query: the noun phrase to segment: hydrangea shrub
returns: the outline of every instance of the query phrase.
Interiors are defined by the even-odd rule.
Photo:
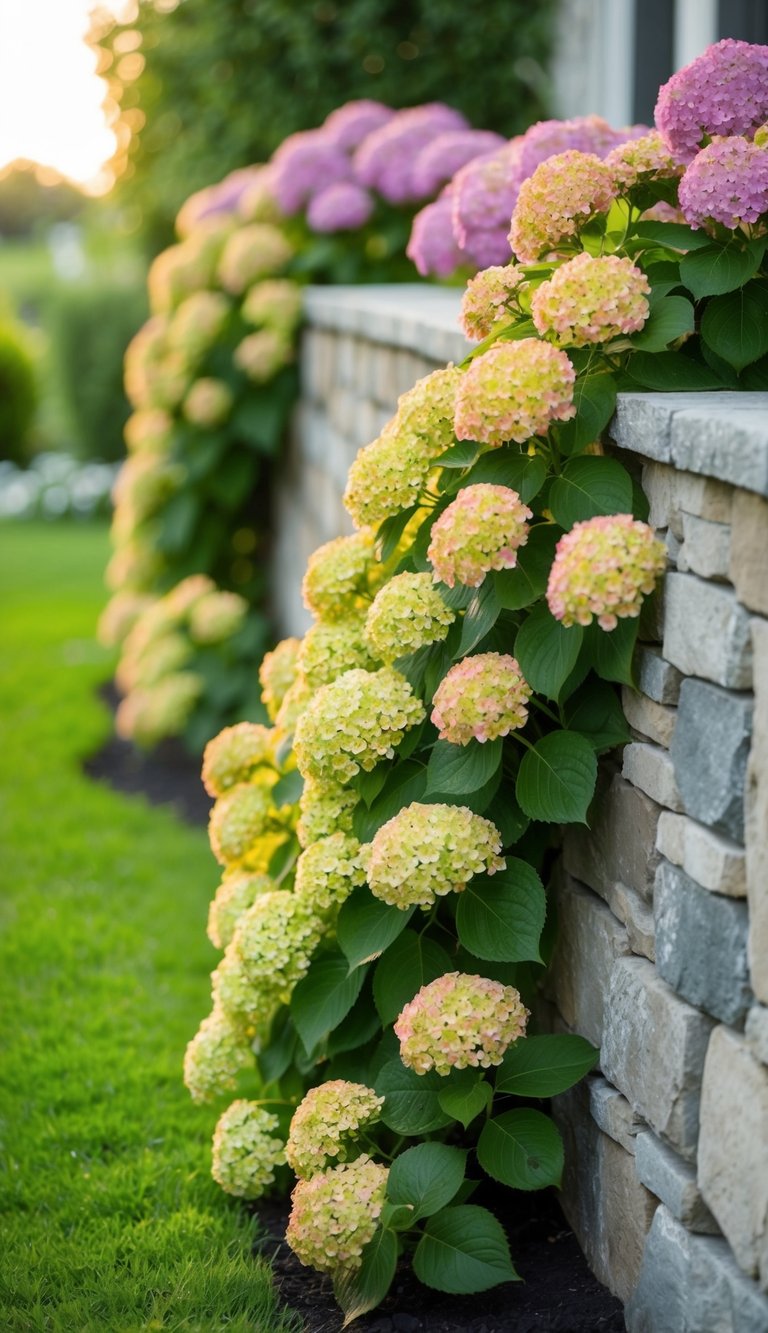
[[[275,1109],[279,1130],[234,1106],[232,1145],[219,1133],[216,1169],[225,1187],[251,1195],[272,1172],[279,1181],[279,1145],[297,1175],[287,1239],[302,1262],[330,1275],[347,1322],[383,1300],[403,1252],[422,1281],[442,1291],[468,1294],[517,1277],[502,1226],[488,1210],[469,1201],[478,1171],[514,1190],[560,1184],[564,1146],[540,1101],[567,1089],[593,1065],[597,1052],[579,1036],[535,1034],[530,1019],[547,948],[545,885],[562,824],[589,822],[599,755],[629,738],[616,687],[633,684],[633,657],[643,606],[665,571],[665,551],[648,524],[645,500],[623,463],[605,454],[601,440],[621,388],[765,387],[768,374],[766,303],[768,204],[757,169],[746,180],[731,166],[767,149],[768,91],[755,74],[768,50],[725,42],[707,52],[661,93],[657,135],[631,139],[600,158],[573,130],[547,124],[533,143],[563,150],[538,160],[520,187],[508,231],[521,251],[469,285],[464,324],[484,339],[463,364],[429,376],[401,399],[395,419],[352,465],[346,503],[359,531],[320,550],[310,562],[304,596],[316,620],[303,645],[281,644],[263,668],[273,734],[228,738],[211,751],[207,777],[225,789],[211,831],[226,873],[212,927],[227,950],[213,983],[213,1011],[187,1049],[186,1081],[197,1100],[228,1094],[249,1060],[262,1084],[257,1105]],[[319,681],[310,649],[329,632],[328,644],[364,642],[371,661],[350,667],[345,652],[328,649]],[[716,90],[719,61],[741,112],[721,156],[722,105]],[[729,221],[700,199],[703,181],[729,194]],[[684,220],[658,221],[662,204]],[[701,91],[692,123],[690,88]]]

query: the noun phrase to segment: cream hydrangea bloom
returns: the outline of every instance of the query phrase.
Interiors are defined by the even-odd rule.
[[[223,865],[236,864],[245,858],[252,844],[272,827],[276,814],[268,787],[260,784],[239,783],[218,798],[211,812],[208,829],[211,848],[216,859]]]
[[[218,276],[225,290],[235,295],[241,294],[257,280],[278,274],[292,258],[294,250],[282,230],[267,223],[251,223],[233,232],[226,241],[218,266]]]
[[[233,362],[252,382],[260,384],[265,383],[271,379],[283,368],[294,360],[294,352],[293,345],[289,337],[280,331],[270,328],[264,328],[245,336],[238,345],[233,354]]]
[[[276,1166],[285,1163],[284,1145],[275,1135],[279,1128],[278,1118],[255,1103],[239,1098],[221,1116],[215,1128],[213,1139],[212,1176],[225,1192],[241,1198],[254,1199],[262,1196],[274,1181]]]
[[[296,678],[298,656],[301,640],[293,636],[280,641],[271,652],[266,653],[259,668],[259,678],[262,688],[262,700],[266,708],[270,721],[274,722],[285,695]]]
[[[274,891],[275,883],[269,875],[243,872],[235,872],[225,876],[218,888],[209,908],[207,934],[215,948],[225,949],[232,939],[236,925],[242,915],[253,903],[260,894]]]
[[[556,270],[551,279],[537,288],[532,301],[532,317],[538,331],[559,346],[581,347],[610,341],[640,331],[648,318],[650,285],[644,273],[627,258],[615,255],[595,257],[582,253]]]
[[[459,745],[466,745],[473,739],[483,742],[505,736],[525,726],[528,716],[527,702],[533,692],[523,677],[516,659],[509,655],[489,652],[467,657],[455,664],[441,681],[434,696],[431,720],[438,729],[440,739]]]
[[[327,913],[344,902],[354,888],[365,883],[365,875],[360,862],[360,845],[356,839],[341,832],[336,832],[304,848],[296,864],[295,892],[298,898],[304,901],[318,914]]]
[[[286,1232],[286,1241],[302,1263],[323,1272],[337,1274],[345,1270],[354,1272],[360,1266],[363,1250],[374,1235],[386,1200],[387,1168],[364,1155],[351,1162],[342,1164],[317,1173],[308,1180],[299,1180],[292,1194],[292,1208]]]
[[[319,780],[315,778],[306,778],[299,802],[300,817],[297,826],[297,835],[302,848],[307,848],[313,843],[337,832],[352,834],[352,815],[359,802],[356,792],[333,780]]]
[[[617,146],[603,160],[612,171],[615,179],[623,193],[645,179],[675,178],[682,175],[684,164],[669,148],[658,131],[652,131],[645,135]]]
[[[404,677],[390,667],[373,672],[358,669],[347,672],[331,684],[321,687],[297,722],[294,738],[294,746],[298,768],[304,778],[348,782],[362,770],[369,771],[382,759],[393,755],[394,749],[408,730],[425,719],[425,710]]]
[[[299,1177],[309,1178],[327,1167],[333,1158],[344,1162],[350,1144],[355,1138],[359,1130],[377,1120],[384,1100],[366,1085],[337,1078],[310,1089],[292,1117],[285,1153],[288,1163]]]
[[[470,587],[480,586],[489,570],[513,569],[517,563],[517,551],[527,542],[529,531],[527,524],[533,513],[522,501],[517,492],[504,485],[478,483],[464,488],[433,524],[427,556],[434,570],[434,578],[453,588],[457,582]]]
[[[492,822],[466,808],[445,804],[413,803],[403,809],[378,830],[371,843],[363,846],[360,853],[371,891],[380,900],[404,910],[416,905],[424,909],[431,907],[437,897],[462,891],[473,876],[483,872],[491,874],[504,868],[501,836]]]
[[[197,1033],[187,1045],[184,1060],[184,1082],[194,1102],[200,1103],[209,1102],[236,1087],[237,1076],[243,1070],[253,1066],[252,1053],[242,1034],[218,1008],[214,1008],[213,1012],[203,1020]]]
[[[184,400],[182,410],[185,417],[191,424],[206,428],[213,428],[221,424],[229,415],[234,401],[232,391],[224,381],[211,377],[202,377],[194,382]]]
[[[298,657],[298,668],[304,680],[313,690],[330,683],[346,671],[356,668],[372,669],[378,665],[366,644],[364,635],[365,617],[362,613],[333,621],[319,621],[308,630],[301,644]]]
[[[521,186],[512,219],[509,240],[513,252],[521,263],[533,263],[575,238],[591,217],[607,211],[618,192],[613,170],[594,154],[569,150],[545,159]]]
[[[280,705],[275,718],[275,731],[282,739],[294,732],[299,719],[303,715],[313,698],[315,693],[302,675],[298,675],[287,691]]]
[[[372,529],[364,529],[350,536],[336,538],[321,546],[310,556],[302,585],[302,593],[305,605],[316,617],[330,621],[342,619],[363,609],[370,594],[370,582],[376,568],[375,535]]]
[[[248,780],[257,769],[263,766],[274,767],[274,734],[272,729],[260,724],[242,722],[223,729],[206,745],[203,756],[202,779],[206,792],[214,798],[219,797],[235,786]]]
[[[189,619],[189,635],[195,643],[201,645],[218,644],[233,636],[241,626],[248,610],[248,603],[245,598],[234,592],[223,590],[216,590],[201,598],[191,609]]]
[[[639,615],[644,596],[652,592],[666,565],[666,548],[646,523],[634,519],[630,513],[596,517],[576,523],[571,531],[559,539],[545,597],[552,615],[566,626],[577,624],[587,626],[595,616],[601,628],[608,631],[616,628],[619,618],[635,617]]]
[[[323,932],[323,924],[309,905],[291,893],[277,890],[259,896],[239,919],[230,948],[241,960],[251,984],[260,995],[264,1005],[263,1018],[267,1017],[270,1006],[288,1002],[294,986],[307,971],[314,950]]]
[[[481,976],[453,972],[444,975],[422,987],[405,1007],[394,1024],[394,1030],[400,1041],[400,1058],[405,1065],[421,1075],[433,1069],[440,1075],[446,1075],[454,1068],[478,1067],[485,1068],[500,1064],[508,1047],[525,1033],[528,1012],[515,988]]]
[[[436,589],[429,573],[406,573],[394,576],[379,590],[369,610],[365,624],[365,638],[373,654],[385,663],[389,663],[422,647],[445,639],[455,618],[455,612],[448,607]]]
[[[242,960],[230,942],[226,949],[223,957],[211,975],[213,1007],[223,1012],[229,1021],[250,1040],[255,1038],[260,1028],[264,1028],[272,1008],[252,982]]]
[[[253,285],[244,298],[241,309],[242,318],[249,323],[274,329],[291,338],[301,319],[302,311],[302,297],[301,288],[294,282],[289,279],[270,279]]]
[[[457,438],[478,441],[496,447],[508,441],[527,442],[532,436],[545,434],[552,422],[569,420],[577,413],[573,401],[576,373],[566,353],[534,337],[495,346],[474,360],[465,374],[457,396],[455,425]]]
[[[482,339],[489,335],[496,324],[508,313],[508,303],[523,279],[524,275],[519,267],[514,264],[492,266],[481,271],[469,280],[462,299],[460,325],[469,339]]]

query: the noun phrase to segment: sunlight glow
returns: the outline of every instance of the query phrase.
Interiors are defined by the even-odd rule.
[[[115,136],[107,126],[101,105],[106,86],[96,74],[96,56],[84,43],[89,10],[95,7],[94,0],[0,0],[0,171],[16,158],[26,158],[53,168],[93,191],[103,191],[111,181],[103,168],[115,149]],[[125,0],[99,0],[101,8],[117,15],[125,8]]]

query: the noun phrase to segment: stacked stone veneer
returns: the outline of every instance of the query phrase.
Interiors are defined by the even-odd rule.
[[[601,1048],[600,1071],[555,1101],[554,1110],[566,1143],[565,1210],[597,1276],[625,1301],[629,1333],[768,1333],[768,475],[768,395],[637,395],[622,397],[612,428],[613,444],[641,481],[650,502],[650,520],[667,541],[670,565],[662,595],[643,618],[636,668],[638,690],[623,690],[624,709],[634,737],[621,754],[603,764],[589,829],[569,830],[551,886],[558,919],[558,941],[544,989],[541,1018],[554,1029],[580,1032]],[[301,633],[306,623],[298,590],[306,556],[320,542],[350,529],[339,500],[350,460],[392,414],[398,394],[435,366],[463,356],[467,346],[456,330],[457,293],[410,287],[310,291],[302,357],[304,395],[279,496],[276,594],[285,632]]]

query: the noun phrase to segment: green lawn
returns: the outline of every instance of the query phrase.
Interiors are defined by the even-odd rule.
[[[223,1196],[209,1177],[209,1139],[217,1113],[193,1107],[180,1080],[183,1048],[209,1004],[208,974],[215,958],[205,936],[206,909],[217,877],[204,832],[185,828],[172,815],[88,781],[80,772],[80,759],[97,748],[109,730],[109,717],[94,696],[94,686],[109,673],[109,660],[92,642],[108,545],[105,530],[89,526],[7,525],[0,528],[0,1100],[0,1328],[65,1333],[127,1333],[141,1329],[286,1333],[297,1325],[278,1313],[267,1267],[252,1260],[253,1222],[236,1203]]]

